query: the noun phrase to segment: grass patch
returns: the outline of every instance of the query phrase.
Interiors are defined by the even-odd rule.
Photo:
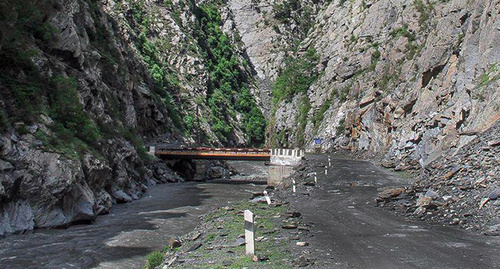
[[[288,210],[288,207],[284,205],[278,206],[245,202],[241,202],[229,207],[223,208],[219,208],[205,215],[202,225],[198,229],[184,238],[190,238],[194,232],[202,234],[196,241],[185,240],[188,241],[177,251],[167,253],[167,258],[173,255],[181,255],[181,259],[186,262],[179,264],[173,264],[173,268],[283,268],[290,268],[291,266],[288,262],[293,260],[290,250],[290,244],[294,243],[283,240],[284,230],[280,226],[291,221],[283,217]],[[244,234],[244,226],[243,211],[247,209],[251,210],[254,214],[256,228],[255,237],[263,237],[267,239],[255,243],[255,254],[268,257],[268,261],[258,262],[254,262],[251,257],[245,256],[245,246],[230,247],[234,243],[240,235]],[[202,243],[196,251],[186,252],[191,246]]]

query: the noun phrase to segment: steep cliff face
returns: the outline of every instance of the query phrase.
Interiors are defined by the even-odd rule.
[[[228,24],[238,31],[241,36],[245,51],[256,73],[257,87],[258,91],[253,92],[256,98],[260,99],[265,113],[268,118],[273,114],[270,109],[272,106],[272,95],[271,88],[281,69],[285,66],[284,63],[287,57],[294,54],[299,43],[306,37],[309,30],[314,24],[314,19],[316,15],[328,1],[319,0],[317,1],[280,1],[246,0],[239,1],[235,0],[230,0],[226,3],[228,12],[232,14],[232,20]]]
[[[147,166],[145,152],[139,134],[152,137],[164,134],[171,140],[181,140],[180,131],[173,126],[171,114],[166,105],[155,100],[147,71],[116,29],[117,25],[96,2],[75,1],[48,1],[41,3],[29,1],[19,1],[9,4],[4,2],[1,7],[2,33],[1,55],[2,65],[0,109],[2,117],[0,148],[0,234],[30,230],[36,227],[55,227],[93,220],[98,215],[109,211],[112,203],[130,201],[138,198],[148,185],[155,182],[176,181],[180,179],[169,168],[160,165],[152,170]]]
[[[281,78],[293,78],[287,73],[292,69],[299,76],[304,73],[282,59],[282,70],[276,69],[280,61],[273,53],[266,56],[277,61],[273,66],[278,72],[266,71],[279,76],[271,87],[274,100],[270,123],[270,145],[312,147],[313,137],[322,137],[327,150],[342,149],[383,159],[384,165],[401,170],[426,169],[431,176],[453,169],[450,160],[456,165],[471,162],[470,156],[498,161],[488,150],[473,146],[470,141],[488,143],[496,129],[489,130],[500,117],[499,70],[500,51],[497,45],[500,37],[499,1],[387,1],[331,1],[320,6],[314,14],[312,27],[297,45],[292,63],[301,60],[316,63],[315,80],[304,90],[299,80],[284,84]],[[425,190],[429,188],[439,189],[440,194],[465,198],[458,212],[464,213],[498,188],[497,180],[490,178],[473,195],[450,192],[444,185],[455,180],[479,180],[485,177],[483,168],[472,168],[469,164],[466,178],[447,178],[444,183],[427,180],[427,176],[418,184]],[[276,10],[267,15],[269,25],[260,29],[278,28],[294,23],[273,20]],[[281,3],[292,4],[296,1],[259,2],[261,6],[274,6]],[[291,93],[295,97],[275,98],[280,91]],[[249,54],[251,60],[262,62],[262,54]],[[308,57],[306,51],[315,51],[319,59]],[[275,35],[287,35],[276,30]],[[255,36],[253,40],[266,40]],[[465,158],[462,152],[469,152]]]
[[[440,155],[442,151],[463,145],[472,139],[469,131],[483,132],[498,119],[497,92],[498,59],[499,53],[495,45],[498,40],[496,1],[476,1],[472,3],[453,1],[430,3],[423,1],[332,1],[329,5],[325,5],[316,16],[313,28],[300,44],[299,49],[315,48],[320,57],[318,64],[319,78],[304,95],[309,99],[311,108],[307,113],[308,124],[304,134],[309,146],[314,136],[325,137],[327,147],[344,147],[353,151],[384,155],[398,162],[415,162],[424,166]],[[282,129],[294,133],[295,123],[292,119],[298,117],[299,110],[295,102],[286,100],[278,105],[276,122],[290,122]],[[292,146],[298,139],[290,135]],[[295,100],[303,98],[298,95]]]
[[[316,62],[319,76],[306,92],[294,92],[295,97],[277,101],[274,115],[277,128],[271,134],[271,142],[297,147],[300,135],[305,135],[305,146],[309,147],[314,136],[325,137],[326,148],[343,147],[359,153],[364,152],[386,157],[398,163],[406,163],[412,166],[425,166],[446,150],[459,148],[472,140],[474,135],[488,129],[498,118],[497,89],[499,51],[495,45],[498,41],[496,1],[448,1],[444,2],[414,1],[337,1],[304,3],[288,0],[284,1],[229,1],[228,6],[234,14],[236,28],[239,29],[249,57],[260,78],[273,82],[287,65],[285,55],[303,59],[305,50],[314,49],[319,56]],[[306,98],[311,108],[306,112],[307,126],[302,134],[295,133],[297,121],[301,116],[300,100]],[[307,15],[293,10],[293,6],[301,4],[312,9]],[[304,31],[297,30],[298,21],[306,20],[306,16],[312,21]],[[287,132],[288,140],[276,136],[283,131]],[[284,8],[289,19],[279,19]],[[266,83],[265,93],[270,93],[273,86]]]
[[[327,91],[308,91],[312,107],[310,115],[328,99],[332,99],[332,106],[324,113],[324,120],[320,123],[318,135],[327,138],[330,145],[345,146],[354,151],[368,152],[380,155],[388,153],[386,157],[402,165],[425,166],[450,149],[451,154],[471,140],[470,131],[483,132],[497,120],[499,115],[497,83],[499,52],[496,45],[499,37],[496,3],[492,1],[476,1],[472,4],[461,1],[451,1],[431,4],[424,1],[378,1],[368,5],[357,3],[344,3],[343,7],[334,2],[318,18],[334,14],[324,21],[318,21],[321,28],[316,28],[310,37],[319,52],[327,61],[324,73],[315,86]],[[324,32],[338,32],[332,41]],[[307,134],[312,137],[314,127],[310,124]]]
[[[190,1],[134,1],[52,0],[48,1],[19,1],[0,4],[0,89],[0,235],[40,228],[67,226],[73,223],[92,221],[97,215],[109,212],[113,203],[128,202],[139,198],[148,186],[157,182],[177,181],[182,179],[164,164],[153,161],[146,153],[143,143],[190,143],[196,141],[220,145],[259,144],[264,141],[265,121],[250,92],[253,87],[252,69],[245,62],[243,53],[235,42],[236,30],[229,34],[222,32],[223,24],[227,19],[215,4],[198,5]]]

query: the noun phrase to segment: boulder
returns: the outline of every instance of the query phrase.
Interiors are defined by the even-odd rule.
[[[377,197],[377,201],[382,201],[390,199],[398,196],[406,190],[403,188],[389,188],[391,189],[386,189],[379,193]]]
[[[439,197],[439,196],[436,192],[431,189],[427,190],[427,191],[424,196],[426,197],[430,197],[434,199],[440,198]]]
[[[118,203],[127,203],[132,201],[133,199],[127,194],[125,192],[121,190],[116,190],[118,191],[113,192],[112,196],[116,201]]]
[[[425,196],[420,198],[417,201],[416,206],[421,207],[428,208],[432,206],[433,199],[434,198]]]
[[[311,262],[305,255],[301,255],[301,256],[293,261],[292,264],[297,267],[306,267],[310,265],[311,263]]]
[[[218,166],[214,166],[216,167],[210,167],[206,170],[205,177],[209,179],[214,179],[223,178],[227,176],[228,176],[229,172],[224,167]]]
[[[494,189],[496,190],[491,191],[488,197],[491,200],[496,200],[500,195],[500,188],[498,189]]]
[[[493,236],[500,236],[500,224],[495,224],[497,225],[492,225],[487,228],[483,233],[484,235]]]
[[[14,167],[11,163],[0,159],[0,172],[10,171],[14,169]]]

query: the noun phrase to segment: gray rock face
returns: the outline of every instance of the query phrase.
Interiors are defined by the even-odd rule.
[[[313,151],[313,137],[323,137],[325,150],[348,150],[356,154],[379,158],[397,170],[422,170],[425,174],[414,188],[420,192],[431,189],[427,196],[433,199],[433,210],[437,215],[426,214],[427,218],[442,219],[446,223],[453,223],[472,228],[482,229],[489,218],[498,214],[498,201],[491,201],[481,210],[477,209],[481,199],[489,197],[499,187],[492,164],[499,159],[495,156],[499,132],[496,126],[500,117],[500,46],[498,4],[494,0],[466,1],[454,0],[418,5],[412,0],[382,0],[369,2],[357,1],[334,1],[320,6],[314,14],[313,26],[298,46],[299,50],[313,46],[320,56],[319,68],[322,72],[320,77],[305,94],[312,106],[307,115],[308,121],[304,134],[306,145],[298,145],[300,139],[296,133],[299,111],[299,101],[305,97],[300,93],[290,101],[284,101],[276,105],[270,128],[270,136],[277,135],[284,137],[285,147],[304,146]],[[229,2],[237,24],[242,34],[242,39],[249,51],[249,58],[257,69],[274,68],[258,72],[272,79],[280,66],[279,49],[265,53],[263,48],[274,42],[269,40],[270,28],[284,29],[285,25],[275,20],[268,8],[281,1],[249,1]],[[289,40],[287,31],[272,33],[274,40]],[[268,7],[260,14],[255,7]],[[326,111],[321,109],[325,103],[330,104]],[[263,17],[267,24],[259,24]],[[445,204],[441,196],[448,198]],[[420,206],[421,214],[426,208]],[[319,117],[320,123],[313,124]],[[416,204],[416,198],[410,202]],[[340,91],[345,97],[340,98]]]
[[[59,148],[43,137],[51,137],[53,131],[50,127],[55,121],[46,115],[40,115],[38,124],[17,123],[11,128],[0,128],[0,235],[27,231],[37,228],[64,227],[74,223],[91,222],[97,215],[108,213],[113,203],[130,201],[138,198],[147,189],[146,185],[158,182],[176,181],[180,179],[167,167],[163,167],[162,173],[152,173],[157,164],[145,164],[139,156],[135,146],[123,138],[104,138],[85,149],[71,147],[72,141],[61,141]],[[75,0],[61,0],[54,3],[57,9],[39,10],[46,13],[47,21],[55,30],[54,42],[48,42],[42,46],[35,43],[27,45],[37,52],[31,61],[42,77],[52,78],[57,75],[74,78],[78,84],[78,97],[90,121],[100,127],[103,136],[120,132],[112,128],[129,129],[140,134],[146,134],[150,138],[162,135],[162,139],[183,140],[171,120],[165,104],[153,98],[143,63],[134,55],[133,44],[125,30],[121,31],[125,25],[117,22],[108,8],[115,3],[107,0],[105,7],[100,4],[90,6],[87,1]],[[20,133],[13,127],[24,127],[25,131]],[[200,66],[192,61],[185,66]],[[3,112],[6,106],[1,100],[0,107]],[[110,135],[110,137],[123,137],[123,135]],[[191,71],[191,76],[196,76],[197,72]],[[96,37],[103,38],[96,42]],[[172,131],[165,133],[166,128]],[[108,59],[113,55],[113,60]]]
[[[234,26],[239,31],[242,41],[246,46],[245,50],[251,60],[252,64],[255,69],[260,85],[258,92],[254,92],[262,102],[264,107],[270,106],[270,88],[269,86],[276,77],[278,68],[283,60],[284,52],[276,49],[275,44],[279,36],[269,23],[267,26],[265,22],[266,18],[264,12],[271,12],[271,5],[267,5],[266,1],[238,0],[230,0],[227,7],[234,16]]]
[[[14,168],[12,164],[6,161],[0,159],[0,172],[4,172],[13,170]]]
[[[500,236],[500,224],[496,224],[489,227],[487,229],[484,233],[485,235],[494,236]]]
[[[110,141],[109,146],[102,146],[106,153],[105,159],[99,159],[89,154],[85,155],[81,162],[65,158],[59,154],[46,152],[30,147],[29,138],[22,137],[16,144],[5,143],[2,154],[9,157],[16,166],[15,170],[4,164],[3,167],[9,167],[0,174],[0,234],[14,233],[26,231],[36,228],[64,227],[74,223],[91,222],[100,214],[104,214],[109,212],[113,203],[129,202],[140,197],[147,188],[144,184],[160,182],[175,181],[180,179],[167,167],[163,165],[162,172],[154,177],[151,171],[147,172],[142,176],[134,169],[142,165],[134,148],[127,142],[123,140]]]
[[[318,81],[310,87],[307,96],[312,106],[308,114],[309,122],[305,130],[306,147],[311,148],[314,136],[324,137],[326,149],[346,148],[360,154],[383,156],[405,168],[419,168],[430,164],[444,153],[453,154],[461,147],[469,143],[472,137],[460,134],[476,130],[485,131],[500,117],[498,106],[498,66],[500,50],[492,44],[500,38],[500,34],[495,27],[499,18],[485,15],[495,13],[492,1],[476,1],[473,6],[461,1],[449,1],[431,6],[427,5],[417,8],[411,0],[392,1],[384,0],[365,5],[358,1],[344,2],[335,1],[321,7],[317,13],[314,25],[299,47],[314,46],[320,55],[324,71]],[[263,32],[266,27],[280,26],[267,15],[271,23],[264,27],[258,25],[259,17],[243,6],[251,4],[232,4],[236,19],[247,20],[235,26],[245,29],[253,25],[260,28],[244,31],[249,35],[242,39],[249,48],[258,47],[266,38]],[[296,96],[294,101],[278,104],[272,134],[283,133],[295,134],[298,111],[296,103],[303,96]],[[325,102],[330,99],[331,105],[322,116],[317,131],[311,122]],[[260,67],[261,58],[274,56],[249,52],[250,59]],[[341,100],[331,92],[343,90],[347,95],[345,100]],[[290,145],[297,146],[298,137],[289,135]],[[345,132],[337,130],[340,125],[346,126]],[[258,5],[267,6],[263,2]]]
[[[34,229],[34,218],[33,213],[31,208],[26,201],[19,201],[15,203],[2,204],[0,207],[0,212],[3,214],[0,214],[0,236],[10,233],[18,233],[28,231]]]

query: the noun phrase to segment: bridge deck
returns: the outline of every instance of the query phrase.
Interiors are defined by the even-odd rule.
[[[238,148],[209,148],[202,147],[198,148],[184,148],[156,149],[153,154],[159,158],[167,160],[177,159],[197,159],[236,160],[259,161],[270,161],[271,153],[269,149],[260,149]]]

